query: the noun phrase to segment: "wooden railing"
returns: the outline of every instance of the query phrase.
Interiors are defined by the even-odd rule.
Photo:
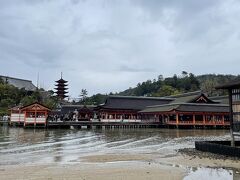
[[[191,121],[187,120],[189,121],[179,121],[177,124],[177,121],[167,121],[166,124],[173,125],[230,125],[229,121],[224,122],[222,121],[204,121],[206,122],[202,121],[195,121],[195,122],[192,120],[193,121],[189,120]]]

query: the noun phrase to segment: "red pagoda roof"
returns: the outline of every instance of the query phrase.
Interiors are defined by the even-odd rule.
[[[60,79],[57,81],[54,82],[58,83],[54,85],[57,86],[53,89],[57,90],[55,92],[57,95],[56,96],[61,99],[63,100],[65,98],[69,96],[65,95],[69,92],[65,91],[69,88],[67,88],[68,84],[65,84],[69,81],[64,81],[66,80],[62,79],[62,72],[61,74],[61,79]]]
[[[63,87],[57,87],[53,89],[57,90],[67,90],[69,88]]]
[[[65,81],[65,80],[61,78],[62,79],[60,79],[57,81],[54,82],[61,83],[67,83],[69,81]]]

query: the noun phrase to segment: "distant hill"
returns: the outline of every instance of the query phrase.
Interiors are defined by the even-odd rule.
[[[181,75],[175,75],[172,77],[163,78],[163,76],[159,75],[158,79],[148,80],[144,82],[140,83],[138,83],[136,87],[127,89],[127,90],[118,93],[116,94],[122,95],[145,96],[166,96],[193,91],[201,90],[206,93],[210,96],[217,96],[226,94],[226,92],[217,90],[215,90],[215,85],[226,83],[235,80],[240,80],[240,76],[233,75],[213,74],[208,74],[196,76],[194,74],[183,71]]]
[[[183,71],[181,75],[176,75],[176,74],[171,77],[164,78],[161,74],[156,79],[150,80],[145,81],[137,84],[136,87],[131,87],[121,92],[115,94],[111,93],[111,95],[132,96],[154,96],[158,97],[174,95],[193,91],[197,91],[201,90],[206,93],[210,96],[216,96],[227,95],[226,91],[219,90],[215,90],[215,85],[226,83],[235,80],[240,80],[240,75],[235,75],[213,74],[207,74],[196,76],[194,74]],[[87,98],[86,101],[87,104],[93,104],[91,103],[98,104],[103,103],[108,95],[98,94]]]

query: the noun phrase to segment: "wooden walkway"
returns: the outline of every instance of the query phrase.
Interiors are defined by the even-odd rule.
[[[229,128],[229,123],[219,124],[215,124],[191,123],[180,123],[178,124],[169,122],[165,124],[161,124],[160,122],[112,122],[89,121],[50,121],[46,123],[48,124],[34,124],[30,124],[26,126],[25,127],[42,128],[56,128],[54,129],[61,128],[65,128],[70,129],[68,128],[85,129],[117,129],[138,128],[190,128],[188,129],[195,128]],[[6,125],[24,127],[24,124],[22,123],[11,123],[10,125],[8,121],[0,121],[0,125]]]
[[[69,127],[86,128],[94,129],[95,127],[96,129],[103,128],[111,129],[114,128],[157,128],[163,126],[157,122],[150,122],[152,123],[146,122],[101,122],[83,121],[77,121],[79,122],[74,121],[56,122],[52,122],[52,121],[47,123],[47,127],[50,128],[65,128]]]

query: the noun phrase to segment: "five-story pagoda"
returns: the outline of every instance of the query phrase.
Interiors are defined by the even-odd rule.
[[[67,88],[68,84],[66,83],[69,81],[64,81],[66,80],[62,79],[62,72],[61,75],[61,79],[57,80],[59,81],[54,81],[58,84],[55,84],[56,88],[53,88],[57,91],[54,93],[58,94],[56,96],[61,100],[63,100],[67,97],[69,96],[65,95],[69,92],[65,91],[69,88]]]

